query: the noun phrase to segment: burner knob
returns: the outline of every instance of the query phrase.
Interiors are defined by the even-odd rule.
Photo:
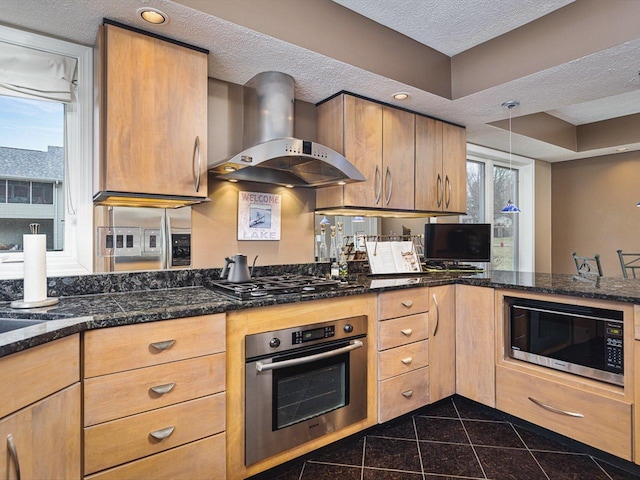
[[[272,348],[277,348],[279,347],[281,342],[280,341],[278,338],[272,338],[269,343],[269,346]]]
[[[348,333],[352,333],[354,329],[353,325],[349,324],[345,324],[343,328],[344,332]]]

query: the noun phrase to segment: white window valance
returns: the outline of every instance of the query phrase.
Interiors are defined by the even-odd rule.
[[[69,103],[73,100],[74,81],[78,59],[8,43],[0,42],[0,94],[27,98],[48,100]]]

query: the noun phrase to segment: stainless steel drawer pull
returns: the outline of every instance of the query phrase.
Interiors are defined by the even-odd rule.
[[[584,418],[584,415],[579,413],[566,411],[560,409],[543,403],[531,397],[528,397],[529,400],[540,407],[552,412],[555,413],[572,417],[579,418]]]
[[[260,361],[256,362],[256,370],[259,372],[281,369],[313,362],[327,358],[337,356],[355,349],[362,348],[364,345],[362,341],[358,340],[353,340],[353,342],[346,346],[320,353],[302,357],[271,363],[264,363]]]
[[[167,350],[175,344],[175,340],[166,340],[168,341],[155,342],[150,344],[150,348],[151,347],[156,350],[161,351]]]
[[[433,334],[433,337],[435,337],[437,333],[439,324],[439,307],[436,295],[434,294],[433,293],[432,297],[434,301],[436,313],[436,321]]]
[[[165,439],[170,436],[173,432],[175,428],[174,426],[170,426],[162,429],[151,432],[150,431],[150,436],[158,440],[162,440]]]
[[[403,359],[401,359],[401,362],[406,365],[410,365],[412,362],[412,357],[407,357]]]
[[[174,383],[170,383],[166,384],[160,385],[150,387],[150,391],[154,392],[155,393],[161,395],[168,393],[174,388],[176,384]]]
[[[200,140],[199,136],[196,136],[195,140],[193,157],[192,162],[193,162],[192,166],[194,170],[193,174],[194,178],[194,188],[197,193],[200,187],[201,177],[202,156],[201,151]],[[197,157],[197,166],[195,160]]]
[[[21,475],[18,455],[16,447],[11,433],[9,433],[7,437],[7,446],[15,465],[16,479],[19,480],[21,479]]]
[[[405,307],[408,308],[412,307],[413,303],[411,300],[407,300],[400,303]]]
[[[404,392],[402,392],[402,395],[406,398],[410,398],[413,394],[413,390],[408,390]]]
[[[410,336],[412,333],[412,329],[408,328],[409,329],[403,329],[402,328],[401,333],[406,336]]]

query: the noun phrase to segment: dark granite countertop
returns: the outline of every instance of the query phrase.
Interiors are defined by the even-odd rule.
[[[57,306],[28,310],[11,310],[9,301],[0,302],[0,318],[33,318],[45,320],[41,323],[0,334],[0,357],[86,330],[251,308],[378,292],[397,289],[444,285],[457,283],[495,288],[502,288],[640,304],[640,280],[602,277],[596,283],[574,279],[573,275],[541,274],[522,272],[498,271],[478,273],[457,273],[437,272],[408,276],[382,276],[352,275],[348,286],[334,291],[285,295],[272,298],[266,297],[245,301],[231,299],[207,288],[206,272],[190,272],[186,281],[177,280],[169,274],[163,273],[163,281],[157,281],[158,273],[136,274],[121,274],[122,283],[112,275],[88,276],[84,289],[76,288],[81,294],[60,295],[60,302]],[[68,285],[83,283],[77,279],[49,279],[50,292],[75,293]],[[144,274],[153,276],[154,282],[146,282]],[[99,283],[106,293],[95,293]]]

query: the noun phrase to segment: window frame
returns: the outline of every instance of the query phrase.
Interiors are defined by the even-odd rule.
[[[535,163],[533,159],[496,150],[467,143],[467,160],[485,163],[485,219],[493,225],[494,214],[493,209],[493,165],[509,168],[511,158],[511,169],[518,170],[518,179],[517,198],[513,199],[514,203],[520,208],[521,212],[513,215],[518,215],[519,228],[518,247],[517,271],[533,272],[535,264],[535,200],[534,196],[535,186],[535,180],[534,169]]]
[[[0,25],[0,42],[4,42],[77,58],[77,78],[76,101],[71,108],[65,108],[66,150],[65,176],[66,180],[66,202],[72,201],[75,211],[70,213],[68,205],[65,214],[64,247],[62,251],[47,252],[47,276],[81,275],[93,273],[93,205],[92,201],[93,145],[93,87],[94,83],[93,58],[93,48],[13,28]],[[10,279],[23,278],[23,252],[1,252],[0,257],[0,279]]]

